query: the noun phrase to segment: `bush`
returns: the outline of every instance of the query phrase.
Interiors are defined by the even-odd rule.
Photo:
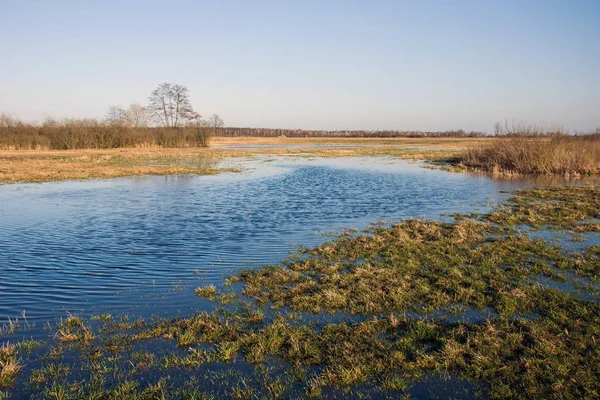
[[[547,135],[514,133],[497,139],[482,147],[469,150],[461,157],[461,162],[468,167],[492,173],[509,175],[516,174],[549,174],[570,175],[595,174],[600,172],[600,134],[595,134],[579,136],[571,136],[560,133],[554,133]]]
[[[130,128],[122,125],[90,119],[69,119],[59,120],[49,119],[40,124],[31,124],[25,123],[7,114],[0,114],[0,149],[57,149],[62,150],[92,148],[149,147],[155,146],[166,147],[207,146],[211,131],[205,127],[199,127],[191,126],[177,129],[157,128]]]

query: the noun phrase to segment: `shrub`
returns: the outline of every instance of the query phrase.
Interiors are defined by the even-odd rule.
[[[33,124],[25,123],[7,114],[0,114],[0,149],[10,150],[23,149],[54,149],[63,150],[89,148],[151,147],[156,146],[165,147],[208,146],[210,130],[203,127],[192,126],[174,129],[145,127],[141,128],[133,128],[108,122],[104,122],[93,119],[66,119],[62,120],[48,119],[41,124]]]
[[[512,133],[492,141],[481,147],[469,150],[462,156],[460,161],[467,167],[484,171],[491,173],[511,175],[516,174],[549,174],[568,175],[595,174],[600,172],[600,134],[573,136],[554,132],[548,135],[532,134],[528,131],[522,134]]]

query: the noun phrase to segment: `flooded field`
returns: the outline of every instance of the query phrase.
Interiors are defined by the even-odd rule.
[[[364,228],[371,222],[415,217],[438,218],[440,213],[467,212],[507,196],[499,191],[521,187],[523,183],[500,182],[481,176],[454,174],[422,168],[418,165],[390,159],[331,159],[295,160],[271,158],[269,162],[259,161],[235,162],[247,172],[207,176],[142,177],[100,181],[10,185],[0,187],[0,299],[0,319],[17,318],[25,311],[27,319],[41,328],[42,324],[70,313],[131,313],[142,316],[187,313],[199,303],[190,294],[199,281],[218,284],[235,269],[251,265],[259,266],[281,260],[296,244],[313,245],[325,240],[322,234],[348,227]],[[30,335],[44,334],[36,329]]]
[[[558,182],[521,180],[499,181],[483,175],[455,174],[385,157],[332,159],[273,157],[229,161],[222,166],[242,168],[243,173],[227,173],[214,176],[174,176],[140,177],[95,181],[5,185],[0,188],[0,321],[3,325],[2,341],[57,339],[55,327],[73,318],[120,319],[127,321],[157,318],[193,317],[204,311],[211,312],[220,306],[211,299],[211,289],[199,298],[193,294],[198,286],[222,290],[226,278],[243,268],[253,268],[280,262],[299,244],[315,247],[329,238],[324,234],[348,228],[364,229],[376,221],[392,222],[411,218],[447,221],[448,217],[440,214],[487,212],[510,195],[504,191]],[[435,373],[421,377],[408,391],[416,396],[472,396],[479,386],[455,376]],[[231,388],[257,372],[246,363],[241,362],[228,369],[219,364],[202,366],[203,380],[212,373],[217,383],[205,384],[210,392],[225,395],[223,381]],[[311,317],[316,324],[366,321],[340,309],[341,313]],[[488,308],[479,311],[468,307],[462,311],[468,321],[480,323],[499,314]],[[42,389],[28,390],[26,378],[18,377],[16,395],[25,397]],[[437,310],[431,317],[449,316],[448,321],[462,321],[452,308]],[[272,362],[273,376],[285,376],[280,362]],[[43,357],[29,363],[28,369],[45,365]],[[286,393],[305,393],[291,384]],[[161,344],[163,352],[175,351],[171,344]],[[334,397],[343,396],[335,390],[324,394]],[[366,394],[377,397],[366,384]],[[582,244],[564,242],[566,247]]]

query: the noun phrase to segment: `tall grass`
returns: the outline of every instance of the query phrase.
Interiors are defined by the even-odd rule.
[[[487,143],[481,147],[468,150],[462,157],[461,162],[468,167],[496,174],[510,175],[521,174],[560,175],[572,175],[595,174],[600,172],[600,134],[594,134],[578,136],[571,136],[556,131],[542,134],[534,129],[528,129],[520,132],[514,131]]]
[[[26,123],[3,113],[0,117],[0,149],[8,150],[29,149],[58,149],[62,150],[92,148],[147,147],[166,147],[207,146],[212,132],[212,128],[204,125],[196,125],[175,129],[145,127],[141,128],[133,128],[92,119],[68,119],[60,120],[48,119],[40,124]]]

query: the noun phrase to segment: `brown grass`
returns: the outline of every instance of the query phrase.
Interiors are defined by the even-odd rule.
[[[23,182],[37,182],[102,178],[102,179],[128,176],[147,175],[197,174],[216,174],[220,170],[212,166],[212,161],[202,155],[202,151],[192,150],[181,152],[174,149],[155,149],[118,149],[96,150],[42,151],[0,151],[0,182],[8,183]]]
[[[103,179],[130,176],[149,175],[194,174],[214,174],[224,170],[216,166],[217,162],[226,158],[241,157],[252,157],[260,155],[272,155],[332,157],[375,156],[389,156],[410,159],[435,159],[456,156],[466,148],[484,143],[486,139],[345,139],[315,138],[308,139],[274,138],[224,138],[216,137],[213,142],[214,146],[235,145],[285,145],[306,146],[339,144],[353,144],[359,146],[366,144],[379,144],[383,146],[343,148],[278,148],[232,149],[215,147],[209,148],[164,148],[158,147],[103,149],[55,150],[0,150],[0,183],[60,181],[64,180]]]
[[[517,135],[504,137],[488,142],[482,146],[468,150],[461,158],[462,163],[468,167],[496,174],[509,175],[521,174],[542,175],[575,175],[596,174],[600,172],[600,135],[571,136],[559,134],[551,136],[537,136]]]
[[[300,138],[296,137],[222,137],[216,136],[211,138],[211,145],[215,146],[266,145],[285,146],[292,145],[296,146],[307,145],[353,145],[357,146],[362,145],[409,146],[425,146],[449,148],[466,148],[481,145],[490,141],[490,138],[409,138],[405,137],[391,138],[349,138],[327,137]]]
[[[0,388],[5,388],[12,384],[16,376],[21,370],[22,366],[17,358],[17,351],[14,345],[13,346],[7,343],[0,346]]]

